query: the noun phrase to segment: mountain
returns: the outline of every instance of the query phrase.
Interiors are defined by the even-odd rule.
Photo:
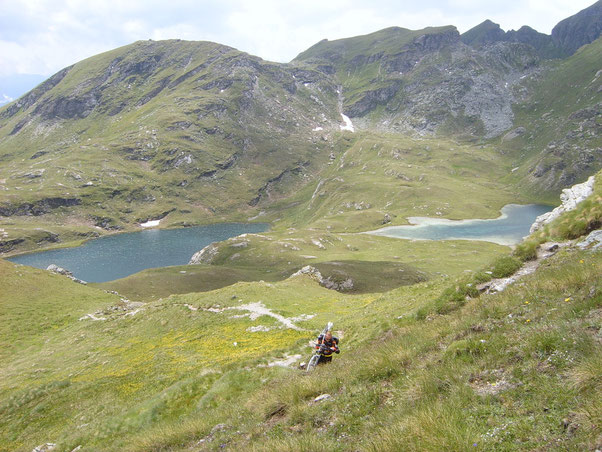
[[[528,74],[537,67],[539,59],[531,47],[518,44],[507,44],[479,49],[464,45],[455,26],[414,31],[398,28],[386,29],[369,35],[330,42],[322,41],[301,54],[292,61],[334,73],[341,82],[343,97],[343,111],[352,118],[359,118],[358,124],[364,128],[423,135],[436,133],[447,134],[461,133],[466,135],[492,137],[497,136],[512,126],[512,103],[516,101],[513,92],[522,75]]]
[[[570,53],[560,45],[555,44],[552,36],[540,33],[528,26],[523,26],[518,31],[511,30],[505,33],[499,25],[489,20],[487,20],[482,23],[467,31],[461,35],[461,39],[465,44],[477,47],[498,42],[513,42],[522,43],[533,47],[538,55],[543,58],[554,58],[566,56]]]
[[[28,92],[47,78],[45,76],[34,74],[18,74],[12,75],[0,76],[0,106],[8,103],[18,98],[22,95]]]
[[[178,206],[211,217],[235,208],[244,210],[268,200],[277,181],[292,183],[327,158],[332,149],[313,128],[337,129],[342,121],[337,106],[336,86],[330,78],[316,70],[267,62],[219,44],[176,41],[140,42],[94,57],[62,70],[25,96],[0,111],[0,159],[8,179],[14,182],[14,191],[3,192],[0,215],[41,215],[63,206],[73,207],[76,212],[84,206],[91,222],[104,228],[118,227],[119,223],[159,218]],[[106,213],[104,203],[114,207]]]
[[[553,41],[570,53],[573,53],[582,46],[590,43],[598,39],[602,32],[602,0],[598,0],[596,3],[574,15],[558,23],[553,29],[551,34]]]
[[[523,26],[518,31],[511,30],[505,33],[499,25],[491,21],[487,20],[462,34],[461,39],[465,44],[477,47],[498,42],[520,42],[532,46],[542,58],[559,58],[574,54],[581,46],[592,43],[599,38],[602,32],[602,1],[598,0],[595,4],[560,22],[553,29],[551,35],[540,33],[528,26]]]
[[[496,24],[487,22],[461,36],[453,25],[415,30],[393,27],[362,36],[317,43],[286,64],[268,62],[226,46],[210,42],[142,41],[85,60],[62,70],[18,100],[0,109],[0,215],[13,221],[0,247],[3,252],[84,239],[116,230],[134,230],[145,221],[164,219],[163,225],[174,227],[229,220],[280,219],[283,225],[310,219],[299,207],[315,199],[315,184],[329,176],[338,177],[332,169],[349,152],[354,154],[362,140],[375,139],[374,148],[409,143],[407,153],[414,158],[421,154],[419,140],[436,140],[436,149],[461,143],[463,165],[482,150],[482,157],[496,162],[494,179],[501,178],[507,167],[517,170],[503,179],[533,201],[552,201],[561,189],[592,174],[602,162],[600,148],[599,105],[602,100],[599,84],[600,39],[568,57],[549,59],[549,38],[527,27],[503,35]],[[386,208],[356,196],[354,188],[372,183],[366,173],[354,174],[344,184],[343,205],[370,205],[352,227],[372,227]],[[415,179],[436,178],[436,171],[427,167]],[[396,163],[390,161],[389,173],[402,174]],[[448,195],[459,194],[458,188],[446,183]],[[579,13],[571,21],[585,20]],[[390,151],[402,159],[400,149]],[[336,217],[336,206],[328,207]],[[395,181],[387,180],[391,191]]]

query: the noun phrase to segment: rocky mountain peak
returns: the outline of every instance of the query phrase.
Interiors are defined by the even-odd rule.
[[[551,36],[555,43],[564,49],[571,55],[582,46],[590,43],[599,38],[602,32],[602,0],[598,0],[596,3],[574,15],[561,21],[553,28]]]

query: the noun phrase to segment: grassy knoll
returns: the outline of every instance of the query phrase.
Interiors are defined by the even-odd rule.
[[[316,267],[325,278],[343,279],[350,278],[354,281],[353,293],[383,292],[403,285],[412,284],[423,279],[447,275],[457,275],[478,270],[497,256],[508,254],[510,248],[486,242],[450,241],[412,241],[361,234],[339,234],[302,230],[290,230],[283,233],[249,234],[217,244],[219,251],[210,264],[204,264],[147,270],[119,280],[98,284],[101,288],[115,290],[131,299],[140,300],[162,298],[170,294],[212,290],[232,284],[237,281],[263,281],[273,282],[283,280],[306,265]]]

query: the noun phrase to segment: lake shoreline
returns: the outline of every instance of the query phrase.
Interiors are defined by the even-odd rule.
[[[411,235],[429,228],[434,229],[466,227],[485,225],[489,225],[509,220],[510,215],[516,211],[524,209],[545,209],[552,210],[553,206],[538,204],[528,204],[522,205],[513,203],[504,205],[500,210],[500,214],[497,218],[485,219],[472,219],[452,220],[444,218],[422,217],[406,217],[410,225],[388,226],[370,231],[362,232],[366,234],[408,240],[441,240],[439,241],[451,240],[485,241],[511,247],[519,243],[525,237],[529,235],[528,230],[524,236],[518,240],[516,236],[510,239],[509,234],[485,234],[477,236],[448,235],[440,238],[413,236]],[[531,224],[535,221],[538,215],[534,215]],[[403,232],[408,232],[404,236]]]
[[[271,224],[263,222],[234,222],[171,228],[147,228],[135,231],[123,231],[81,241],[75,241],[61,246],[21,253],[2,258],[12,263],[46,269],[51,263],[70,271],[79,279],[93,283],[100,283],[125,277],[146,269],[182,265],[186,265],[193,254],[211,243],[232,239],[244,234],[262,233],[270,230]]]
[[[48,251],[76,248],[84,245],[89,242],[107,237],[119,236],[120,235],[137,233],[145,231],[160,230],[183,230],[198,227],[210,226],[220,224],[268,224],[268,231],[272,227],[271,223],[256,221],[249,221],[245,222],[239,221],[228,222],[222,221],[212,222],[207,223],[161,227],[143,227],[120,230],[110,231],[103,230],[102,234],[96,237],[90,237],[77,240],[72,240],[34,249],[22,251],[11,251],[4,253],[0,253],[0,259],[10,260],[12,258]]]

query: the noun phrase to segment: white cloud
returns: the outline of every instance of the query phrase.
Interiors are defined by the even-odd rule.
[[[172,0],[168,2],[157,0],[15,0],[2,2],[3,13],[0,19],[0,74],[25,73],[42,73],[47,75],[89,56],[142,39],[156,39],[177,38],[193,40],[210,40],[226,44],[270,60],[287,61],[323,38],[334,39],[369,33],[390,26],[418,29],[428,26],[455,25],[463,32],[488,18],[498,23],[505,29],[516,29],[525,24],[546,33],[560,20],[590,5],[594,0],[492,0],[485,2],[478,0],[374,0],[369,3],[364,0],[306,0],[302,2],[287,0],[221,0]]]

